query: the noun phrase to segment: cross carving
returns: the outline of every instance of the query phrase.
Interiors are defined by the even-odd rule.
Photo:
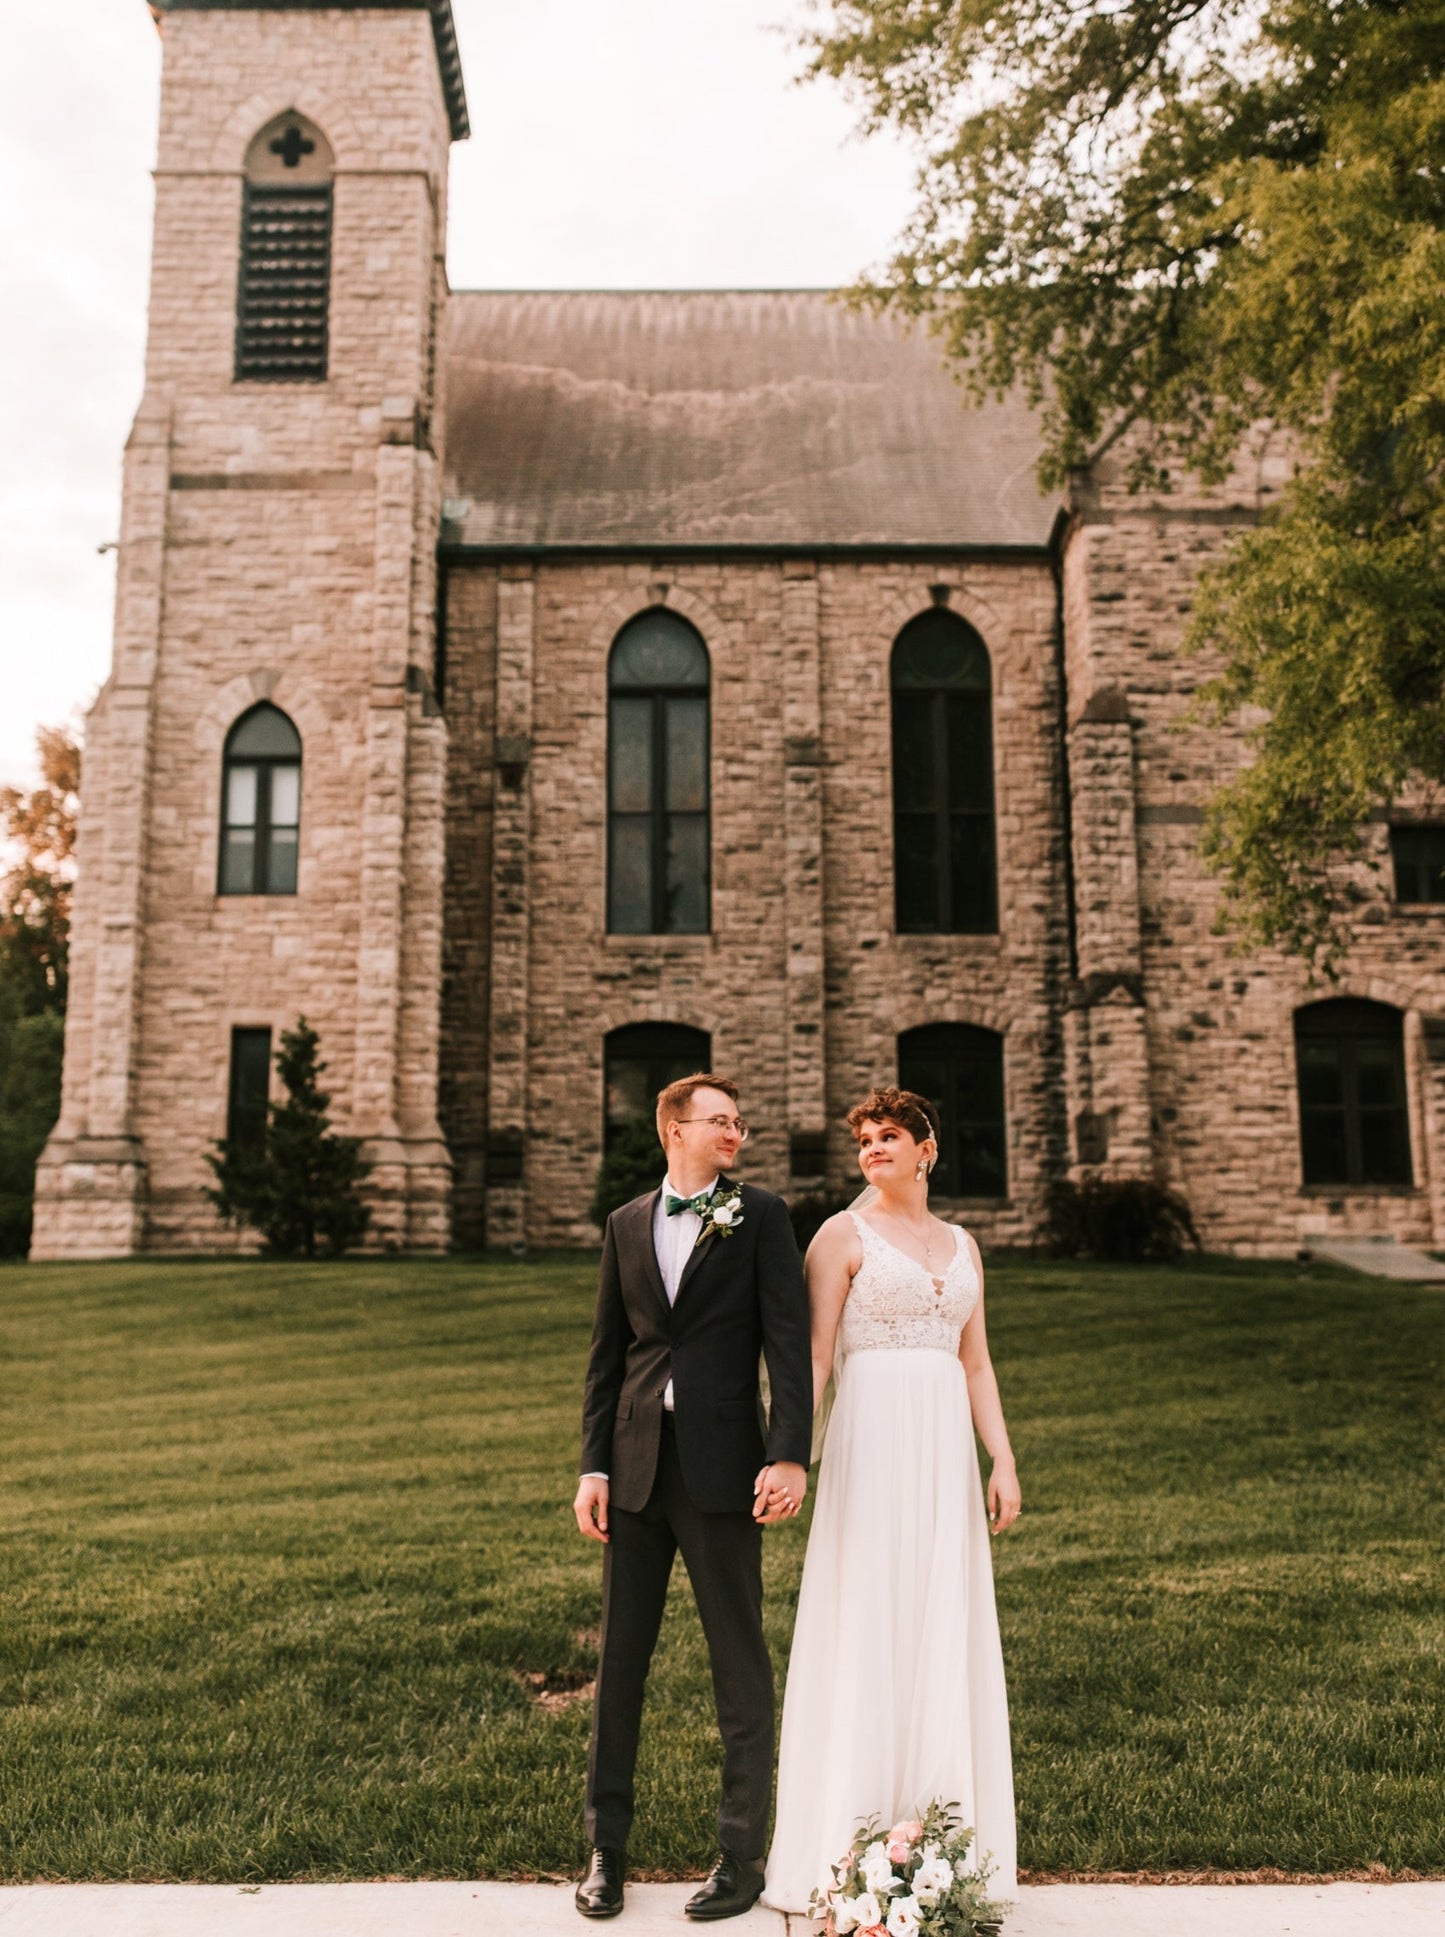
[[[303,158],[315,152],[315,142],[303,134],[300,128],[293,124],[286,128],[284,135],[270,142],[270,151],[281,159],[287,169],[297,168]]]

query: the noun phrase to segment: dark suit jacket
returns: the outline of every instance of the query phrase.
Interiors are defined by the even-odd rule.
[[[581,1472],[607,1472],[612,1504],[628,1512],[644,1508],[655,1480],[666,1382],[673,1379],[678,1452],[687,1492],[702,1512],[750,1512],[756,1475],[767,1461],[808,1463],[811,1443],[812,1381],[808,1306],[799,1254],[783,1200],[756,1187],[742,1186],[742,1222],[728,1235],[708,1235],[687,1258],[674,1306],[667,1299],[652,1240],[656,1190],[613,1212],[606,1226],[594,1329],[584,1397]],[[760,1352],[767,1362],[772,1411],[764,1439],[758,1372]]]

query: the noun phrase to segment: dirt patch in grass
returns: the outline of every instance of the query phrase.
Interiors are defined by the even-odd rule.
[[[559,1713],[581,1702],[591,1701],[595,1693],[595,1674],[586,1670],[553,1672],[535,1672],[519,1671],[517,1677],[538,1707],[547,1713]]]

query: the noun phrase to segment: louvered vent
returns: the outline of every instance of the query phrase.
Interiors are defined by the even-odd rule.
[[[330,184],[273,186],[248,182],[245,187],[235,375],[237,381],[282,382],[325,381],[328,369],[328,329],[333,191]]]

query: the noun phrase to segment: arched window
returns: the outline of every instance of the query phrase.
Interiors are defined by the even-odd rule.
[[[991,676],[988,652],[976,631],[955,615],[939,607],[910,620],[895,641],[891,663],[896,926],[900,933],[991,933],[997,930],[997,907],[991,721]]]
[[[1387,1004],[1339,997],[1297,1009],[1294,1019],[1303,1179],[1306,1185],[1344,1186],[1409,1185],[1412,1181],[1401,1012]]]
[[[225,746],[223,780],[223,814],[219,886],[220,894],[291,894],[296,892],[302,743],[290,718],[269,703],[260,703],[241,717],[232,728]]]
[[[334,157],[324,135],[302,116],[287,112],[255,137],[246,159],[239,275],[235,365],[235,381],[274,382],[323,381],[327,378],[332,235]]]
[[[939,1158],[930,1182],[933,1194],[944,1197],[1003,1197],[1007,1194],[1006,1125],[1002,1036],[993,1031],[967,1024],[931,1024],[905,1032],[898,1037],[899,1085],[927,1097],[938,1109],[941,1127]]]
[[[614,642],[609,662],[608,847],[608,930],[620,934],[703,933],[709,925],[709,661],[705,643],[690,624],[664,609],[649,610],[627,624]]]
[[[637,1119],[652,1120],[657,1093],[671,1082],[709,1068],[712,1044],[708,1033],[683,1025],[664,1023],[638,1023],[619,1028],[607,1036],[604,1047],[605,1097],[604,1146],[610,1148],[625,1125]]]

